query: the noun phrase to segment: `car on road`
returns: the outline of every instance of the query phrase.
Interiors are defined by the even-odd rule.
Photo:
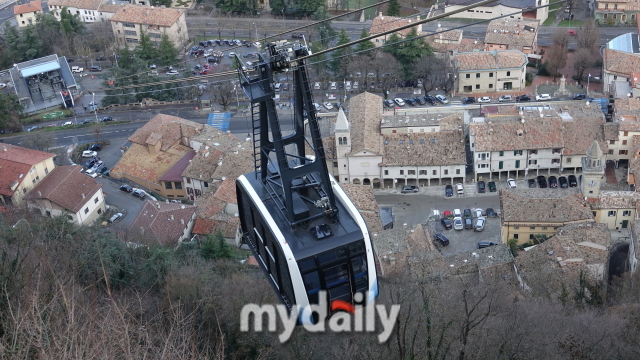
[[[446,218],[442,218],[441,221],[441,223],[445,229],[446,230],[452,229],[452,224],[450,220]]]
[[[396,107],[395,106],[395,104],[393,100],[387,99],[388,100],[384,100],[384,105],[390,108]]]
[[[66,122],[65,122],[61,125],[64,126],[73,125],[73,122],[72,121],[68,121]]]
[[[124,184],[119,187],[119,190],[130,193],[133,192],[133,188],[130,186],[126,184]]]
[[[558,182],[556,177],[554,176],[549,176],[548,181],[550,189],[551,188],[558,188]]]
[[[480,98],[476,101],[479,103],[490,103],[491,101],[491,99],[489,97],[485,96]]]
[[[464,228],[467,230],[473,229],[473,221],[471,217],[465,217],[464,220]]]
[[[478,217],[475,224],[474,231],[483,231],[485,227],[486,219],[485,217]]]
[[[514,189],[517,188],[516,182],[513,178],[509,178],[508,180],[507,178],[507,184],[508,188]]]
[[[325,102],[324,104],[323,102],[323,106],[328,110],[332,110],[333,109],[333,105],[329,102]]]
[[[40,129],[40,127],[38,126],[33,126],[26,129],[27,133],[28,132],[34,131],[38,129]]]
[[[477,184],[479,194],[480,193],[484,193],[486,192],[486,188],[485,183],[484,181],[479,181]]]
[[[487,208],[485,213],[487,217],[496,217],[497,215],[497,214],[494,210],[493,208]]]
[[[513,101],[513,97],[510,95],[504,95],[499,98],[499,102],[509,102]]]
[[[575,94],[573,97],[574,100],[583,100],[588,96],[584,93],[577,93],[579,94]]]
[[[567,178],[563,176],[560,176],[558,179],[559,184],[561,188],[568,188],[569,186],[569,184]]]
[[[109,224],[112,224],[124,216],[122,213],[117,213],[111,217],[108,221]]]
[[[101,149],[101,145],[98,143],[96,143],[89,146],[88,150],[95,151],[100,151]]]
[[[536,95],[536,101],[547,101],[551,100],[551,96],[548,94],[538,94],[540,95]]]
[[[462,104],[472,104],[476,103],[476,98],[474,97],[466,97],[461,99]]]
[[[445,188],[445,193],[446,197],[452,197],[453,195],[453,189],[452,185],[446,185]]]
[[[480,249],[484,248],[498,245],[498,244],[491,242],[478,242],[478,249]]]
[[[455,230],[462,230],[464,229],[464,225],[461,217],[455,217],[453,220],[453,225]]]
[[[107,116],[102,118],[101,117],[100,122],[104,122],[113,121],[112,117]]]
[[[445,96],[441,95],[437,94],[439,95],[435,95],[435,97],[440,103],[445,104],[449,103],[449,101]]]
[[[313,105],[316,111],[318,111],[322,110],[321,106],[319,104],[315,103],[313,103]]]
[[[404,106],[405,104],[404,100],[400,98],[395,98],[394,101],[398,106]]]
[[[166,75],[169,76],[174,76],[179,74],[179,72],[178,71],[174,69],[175,70],[170,70],[166,72]]]
[[[82,157],[85,158],[91,158],[98,155],[96,151],[86,150],[84,152],[83,150]]]
[[[490,192],[496,192],[497,190],[497,188],[495,182],[492,181],[487,184]]]
[[[88,124],[96,122],[92,119],[87,119],[82,121],[81,120],[80,124]]]
[[[539,188],[547,188],[547,182],[545,176],[541,175],[537,177],[537,180]]]
[[[84,68],[79,66],[72,66],[71,71],[73,73],[80,73],[84,72]]]
[[[531,188],[536,188],[537,184],[536,185],[536,180],[534,179],[528,179],[528,187]]]
[[[419,192],[419,188],[416,186],[404,186],[401,191],[401,193],[415,193]]]
[[[99,55],[96,59],[96,61],[102,61],[106,60],[106,59],[104,55]]]
[[[576,34],[576,31],[574,30],[568,30],[568,35],[573,36],[577,35]],[[571,14],[571,17],[573,17],[573,14]]]
[[[291,38],[296,39],[302,39],[304,35],[305,34],[299,33],[292,33],[291,36]]]
[[[575,175],[569,175],[568,177],[569,187],[577,187],[577,179]]]
[[[98,66],[91,66],[89,70],[91,72],[100,72],[102,71],[102,67]]]
[[[438,241],[441,245],[446,246],[448,246],[450,242],[448,238],[442,234],[440,233],[436,233],[434,237],[436,241]]]
[[[531,97],[528,95],[521,95],[515,98],[517,102],[522,102],[531,101]]]
[[[144,191],[139,189],[135,189],[132,193],[133,196],[138,197],[141,199],[144,199],[145,197],[145,193]]]

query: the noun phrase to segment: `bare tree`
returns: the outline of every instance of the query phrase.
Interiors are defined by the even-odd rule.
[[[417,80],[421,80],[423,88],[426,96],[431,91],[437,88],[442,88],[443,84],[448,86],[447,60],[440,56],[436,55],[427,55],[415,60],[413,67],[413,75]]]
[[[598,47],[600,43],[600,32],[598,28],[593,20],[588,20],[584,22],[584,25],[579,28],[576,34],[577,42],[579,48],[583,48],[587,49],[591,52],[594,52]]]
[[[234,86],[231,81],[224,81],[226,82],[221,82],[216,85],[212,88],[214,97],[220,105],[223,106],[223,110],[226,110],[228,106],[230,106],[234,100],[235,94]]]
[[[558,28],[552,33],[551,37],[551,41],[553,45],[557,45],[563,48],[563,49],[567,49],[568,48],[569,40],[569,36],[567,32],[562,28]]]
[[[42,151],[48,152],[50,148],[54,146],[55,144],[53,133],[49,132],[43,132],[33,131],[24,136],[21,146],[37,150]]]
[[[588,49],[582,48],[576,51],[573,58],[574,62],[575,75],[578,79],[578,82],[581,83],[583,76],[585,70],[591,66],[593,62],[592,59],[592,53]]]
[[[546,69],[553,78],[554,83],[559,74],[558,71],[565,67],[566,63],[567,55],[566,50],[557,45],[553,45],[545,54],[546,61],[544,63]]]
[[[218,34],[218,39],[221,40],[222,40],[222,38],[221,34],[227,27],[227,21],[225,18],[224,20],[221,16],[217,18],[215,22],[215,27],[216,31]]]

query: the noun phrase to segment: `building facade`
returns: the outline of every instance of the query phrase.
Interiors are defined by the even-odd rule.
[[[417,19],[402,18],[383,15],[381,11],[378,16],[373,19],[369,32],[370,35],[374,35],[404,26],[409,25],[413,22],[420,20],[419,16]],[[400,38],[404,38],[412,29],[416,30],[418,35],[422,34],[422,25],[417,25],[413,28],[409,28],[395,32]],[[383,35],[372,40],[373,43],[378,47],[384,45],[391,34],[387,35]]]
[[[79,17],[80,21],[89,23],[99,21],[100,19],[98,9],[103,0],[49,0],[47,4],[51,14],[55,16],[58,21],[62,20],[60,14],[64,7],[68,13],[72,15],[76,15]]]
[[[180,49],[184,49],[188,41],[188,33],[186,24],[184,11],[179,9],[161,8],[131,5],[125,5],[116,12],[109,20],[111,23],[114,34],[119,46],[135,47],[139,41],[141,32],[145,32],[154,44],[158,45],[163,34],[167,34],[169,38],[176,48]]]
[[[536,9],[532,9],[533,7],[542,6],[549,4],[549,0],[506,0],[493,3],[466,11],[451,15],[449,17],[457,18],[480,19],[491,19],[497,16],[520,12],[521,13],[509,16],[509,19],[534,19],[544,23],[548,16],[548,7]],[[469,5],[469,3],[463,0],[448,0],[444,9],[445,13],[454,11]]]
[[[36,24],[36,14],[42,14],[42,4],[41,0],[36,0],[28,3],[27,4],[17,5],[14,6],[14,16],[16,20],[18,27],[24,27]]]
[[[0,176],[0,203],[3,205],[9,205],[22,206],[24,203],[24,197],[38,184],[54,170],[55,166],[53,159],[55,154],[43,152],[8,144],[3,144],[0,148],[0,168],[2,171],[2,176]]]
[[[592,207],[594,214],[595,221],[599,223],[606,224],[608,229],[613,230],[625,229],[629,228],[631,223],[636,220],[638,202],[640,199],[640,193],[625,191],[601,191],[598,199],[592,199]]]
[[[527,54],[534,54],[537,50],[537,41],[538,29],[540,22],[535,20],[525,19],[500,19],[489,22],[485,36],[485,51],[500,50],[517,50]]]
[[[634,26],[637,25],[637,15],[640,11],[640,4],[634,1],[626,0],[601,0],[599,1],[595,1],[594,17],[597,23],[611,25],[630,25]]]
[[[503,91],[517,91],[522,90],[525,86],[527,56],[520,51],[515,50],[499,51],[494,50],[490,52],[478,52],[460,53],[455,56],[455,69],[457,73],[458,87],[458,92],[467,94],[480,93],[489,93]]]

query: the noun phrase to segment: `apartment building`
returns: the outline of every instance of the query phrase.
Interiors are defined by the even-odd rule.
[[[28,3],[19,5],[15,5],[13,9],[14,11],[14,16],[16,20],[18,27],[24,27],[36,24],[36,14],[42,14],[42,4],[41,0],[36,0]]]
[[[174,45],[179,49],[183,49],[186,45],[188,41],[188,33],[185,18],[184,10],[179,9],[151,7],[132,5],[125,5],[116,11],[116,13],[109,18],[116,40],[120,46],[128,46],[135,47],[139,41],[140,33],[144,31],[155,45],[159,44],[162,34],[166,33]]]
[[[614,105],[613,122],[605,124],[609,132],[607,158],[616,162],[626,164],[635,156],[633,149],[634,137],[640,136],[640,122],[638,116],[640,116],[640,99],[634,98],[623,98],[616,100]]]
[[[0,148],[0,168],[1,172],[0,181],[0,203],[3,205],[14,205],[19,206],[24,204],[24,197],[52,171],[56,167],[53,160],[55,154],[21,147],[9,144],[3,144]]]
[[[402,18],[383,15],[381,11],[378,16],[373,19],[369,32],[370,35],[374,35],[388,31],[408,25],[421,19],[418,16],[416,19]],[[390,35],[383,35],[372,40],[377,47],[384,45]],[[410,32],[412,28],[409,28],[395,32],[400,38],[404,38]],[[420,35],[422,32],[422,25],[415,25],[416,32]]]
[[[68,13],[72,15],[78,15],[80,21],[89,23],[99,21],[100,19],[98,10],[103,0],[49,0],[47,4],[50,13],[55,16],[59,22],[61,19],[60,13],[64,7]]]
[[[493,50],[493,51],[458,53],[455,57],[455,69],[457,73],[458,87],[458,92],[467,94],[522,90],[525,86],[527,57],[523,52],[516,50],[511,50],[501,51]]]
[[[596,222],[606,224],[608,229],[613,230],[624,229],[629,228],[631,223],[636,219],[638,205],[640,205],[640,193],[636,192],[622,191],[601,191],[598,199],[591,200],[591,205]]]
[[[490,19],[500,15],[516,13],[507,17],[511,20],[518,20],[523,19],[538,20],[543,23],[548,17],[548,7],[544,7],[535,9],[535,7],[543,6],[549,4],[549,0],[504,0],[499,2],[495,2],[456,14],[450,15],[450,17],[455,18],[480,19]],[[466,0],[448,0],[444,9],[445,13],[448,13],[470,5]]]
[[[640,3],[634,0],[601,0],[595,2],[594,17],[599,24],[618,25],[637,25],[637,15],[640,11]]]
[[[504,18],[491,21],[488,26],[485,37],[485,51],[500,50],[517,50],[527,54],[534,54],[537,50],[537,41],[538,29],[540,22],[535,20],[525,19],[510,19]]]

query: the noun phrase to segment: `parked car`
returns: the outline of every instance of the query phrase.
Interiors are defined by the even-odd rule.
[[[100,72],[102,71],[102,67],[98,66],[91,66],[89,70],[91,72]]]
[[[497,215],[497,214],[494,210],[493,208],[487,208],[485,213],[487,217],[496,217]]]
[[[96,61],[102,61],[106,60],[106,59],[104,55],[99,55],[96,59]]]
[[[574,101],[575,100],[582,100],[586,98],[588,96],[584,93],[580,93],[573,96]]]
[[[575,175],[569,175],[568,177],[569,187],[577,187],[577,179]]]
[[[471,217],[465,217],[464,220],[464,228],[467,230],[473,229],[473,222]]]
[[[464,187],[462,183],[457,183],[456,186],[456,193],[459,195],[464,195]]]
[[[531,188],[535,188],[536,186],[536,180],[534,179],[528,179],[528,187]]]
[[[445,96],[441,95],[435,95],[435,97],[440,103],[445,104],[449,103],[449,101]]]
[[[551,100],[551,96],[548,94],[538,94],[540,95],[536,95],[536,101],[546,101]]]
[[[482,217],[483,211],[481,208],[476,208],[475,211],[475,217],[478,217],[476,218]]]
[[[38,129],[40,129],[40,127],[38,126],[33,126],[26,129],[27,133],[28,132],[34,131]]]
[[[507,184],[508,188],[513,189],[517,188],[516,181],[514,179],[510,178],[508,179],[507,180]]]
[[[576,31],[574,30],[568,30],[568,35],[570,36],[574,36],[576,35]],[[571,19],[573,16],[573,14],[571,14]]]
[[[478,242],[478,249],[480,249],[497,245],[497,244],[492,242],[488,242],[484,241],[486,242]]]
[[[489,97],[485,96],[480,98],[476,101],[479,103],[490,103],[491,101],[491,99]]]
[[[303,38],[303,34],[301,33],[292,33],[291,38],[296,39],[301,39]]]
[[[449,210],[443,212],[443,217],[447,218],[452,216],[452,215],[451,211],[447,211]]]
[[[82,73],[84,70],[84,68],[79,66],[72,66],[71,70],[73,74],[74,73]]]
[[[84,165],[85,168],[89,169],[93,167],[97,161],[96,159],[91,159],[87,161]]]
[[[107,223],[112,224],[124,216],[122,213],[118,213],[114,215],[107,221],[109,222]]]
[[[453,189],[452,185],[446,185],[445,188],[445,193],[446,197],[452,197],[453,195]]]
[[[453,224],[455,230],[462,230],[464,229],[464,225],[461,217],[455,217],[453,221],[454,226]]]
[[[486,219],[483,217],[478,217],[476,221],[476,225],[475,226],[474,231],[483,231],[485,227]]]
[[[561,175],[558,179],[559,184],[561,188],[568,188],[569,186],[569,184],[566,177],[562,176]]]
[[[119,190],[130,193],[133,191],[133,188],[130,186],[126,184],[124,184],[119,187]]]
[[[102,118],[101,117],[100,122],[104,122],[113,121],[113,119],[111,117],[107,116]]]
[[[329,102],[325,102],[323,105],[327,110],[331,110],[333,109],[333,105]]]
[[[558,182],[556,177],[554,176],[549,176],[548,181],[550,189],[551,188],[557,188],[558,186]]]
[[[79,123],[82,124],[89,124],[95,122],[93,119],[88,119],[84,120],[81,122]]]
[[[515,98],[517,102],[522,102],[531,101],[531,97],[528,95],[521,95]]]
[[[320,105],[316,103],[313,103],[313,105],[316,111],[320,111],[322,109]]]
[[[484,181],[479,181],[477,184],[479,194],[480,193],[484,193],[486,192],[486,188],[485,183]]]
[[[84,158],[91,158],[98,155],[96,151],[86,150],[87,151],[83,151],[82,156]]]
[[[472,214],[470,209],[464,209],[463,212],[463,216],[466,217],[472,217]]]
[[[454,209],[453,214],[454,217],[462,217],[462,214],[460,209]]]
[[[449,239],[442,234],[440,233],[436,233],[434,237],[436,241],[438,241],[441,245],[446,246],[448,246],[450,242]]]
[[[395,98],[394,101],[398,106],[404,106],[405,104],[404,100],[400,98]]]
[[[417,104],[421,105],[425,105],[426,103],[426,101],[421,97],[415,97],[414,100]]]
[[[404,99],[405,103],[409,105],[410,106],[416,106],[416,102],[411,98],[408,98]]]
[[[452,224],[450,220],[446,218],[442,218],[441,220],[441,224],[444,226],[445,230],[453,229],[452,228]]]
[[[541,175],[537,177],[537,180],[539,188],[547,188],[547,183],[546,178],[542,175]]]
[[[62,126],[66,126],[73,125],[73,122],[71,121],[67,121],[63,123]]]
[[[504,95],[499,98],[499,102],[509,102],[513,101],[513,99],[511,95]]]
[[[462,104],[471,104],[476,103],[476,101],[475,97],[466,97],[461,100]]]
[[[396,107],[395,106],[395,105],[394,101],[393,101],[389,99],[385,100],[384,101],[384,105],[390,108]]]
[[[133,196],[138,197],[141,199],[144,199],[145,197],[145,192],[143,190],[137,189],[132,192],[132,194]]]
[[[497,188],[495,182],[492,181],[487,184],[490,192],[496,192],[497,190]]]
[[[169,76],[174,76],[179,74],[179,72],[178,71],[174,69],[175,70],[170,70],[166,72],[166,75]]]
[[[431,105],[435,105],[438,101],[435,97],[428,95],[427,94],[424,98],[426,102],[430,104]]]
[[[404,186],[401,191],[401,193],[415,193],[419,192],[419,188],[416,186]]]
[[[99,175],[93,171],[89,172],[91,171],[87,171],[86,173],[85,171],[85,174],[93,178],[95,178]]]

